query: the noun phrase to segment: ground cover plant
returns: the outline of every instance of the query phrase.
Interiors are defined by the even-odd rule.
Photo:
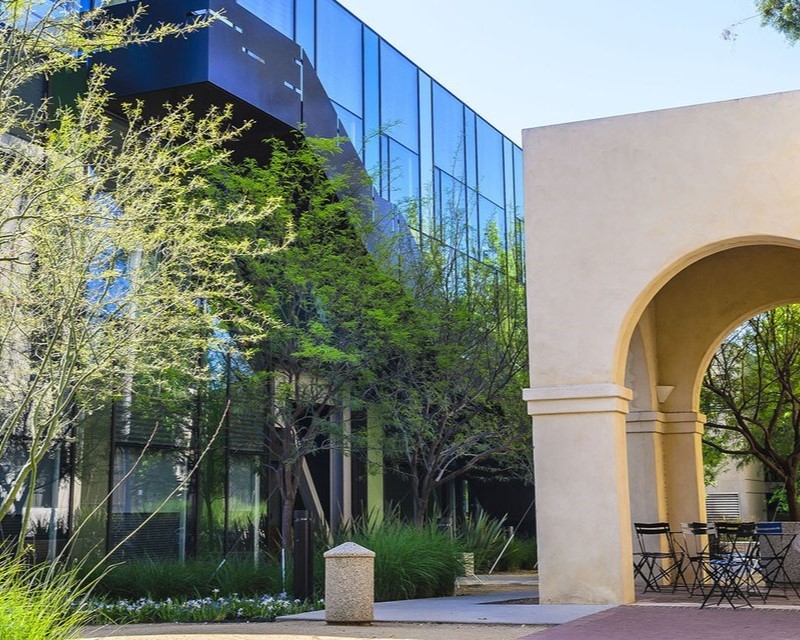
[[[307,603],[291,599],[284,594],[273,596],[267,595],[250,597],[238,595],[222,596],[214,592],[211,596],[200,598],[171,598],[159,599],[145,598],[116,600],[104,599],[92,599],[86,604],[91,614],[91,622],[98,624],[112,623],[117,624],[167,622],[201,622],[235,620],[274,621],[277,616],[288,615],[323,608],[325,604],[321,601]]]
[[[268,561],[255,564],[251,558],[243,559],[233,557],[225,560],[190,560],[183,562],[170,559],[142,558],[82,571],[82,576],[87,580],[98,574],[93,590],[93,596],[87,603],[92,622],[98,624],[121,624],[155,622],[193,622],[235,620],[273,621],[277,616],[323,608],[322,602],[301,602],[282,592],[280,566],[277,561]]]

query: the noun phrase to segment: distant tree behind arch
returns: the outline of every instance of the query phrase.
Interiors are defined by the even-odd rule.
[[[798,503],[798,467],[800,463],[800,305],[788,305],[754,316],[731,334],[715,353],[704,379],[701,395],[701,407],[708,417],[707,428],[704,444],[716,451],[745,459],[758,460],[772,476],[783,484],[790,520],[800,520],[800,507]]]

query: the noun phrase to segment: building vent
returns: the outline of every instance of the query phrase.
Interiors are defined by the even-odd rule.
[[[709,522],[737,520],[741,519],[740,498],[739,493],[714,493],[707,495],[706,499],[707,511],[707,518]]]

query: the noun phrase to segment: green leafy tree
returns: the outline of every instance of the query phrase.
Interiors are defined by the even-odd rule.
[[[701,404],[708,417],[707,432],[704,443],[718,452],[760,462],[771,476],[783,483],[790,519],[800,521],[800,506],[798,502],[798,466],[800,462],[800,306],[790,305],[760,314],[749,320],[726,339],[715,354],[703,382]]]
[[[204,196],[206,174],[228,157],[224,147],[239,137],[224,108],[196,118],[187,102],[167,108],[158,119],[146,119],[139,104],[123,105],[124,126],[109,114],[113,96],[104,88],[110,70],[95,65],[75,103],[59,108],[30,89],[60,73],[82,70],[95,52],[180,35],[201,27],[202,23],[158,26],[147,32],[136,29],[141,7],[125,18],[113,18],[101,9],[79,16],[69,0],[0,2],[0,296],[0,458],[4,463],[0,493],[0,518],[19,508],[27,519],[31,506],[39,468],[52,448],[72,437],[75,419],[129,392],[133,380],[159,385],[165,380],[203,376],[197,356],[213,342],[220,326],[246,327],[253,338],[261,337],[270,320],[252,301],[249,289],[237,275],[236,259],[272,253],[276,246],[253,236],[230,238],[222,232],[230,226],[258,225],[268,218],[273,205],[256,206],[244,200],[226,202],[225,208]]]
[[[214,173],[215,189],[231,198],[243,193],[259,202],[277,202],[274,215],[255,234],[268,236],[285,225],[293,227],[293,242],[280,252],[238,261],[241,278],[250,284],[265,314],[276,319],[276,324],[251,355],[250,363],[263,379],[271,412],[268,442],[273,468],[282,500],[281,535],[285,549],[291,542],[292,516],[308,456],[324,451],[351,447],[356,434],[347,434],[347,425],[338,418],[340,409],[364,407],[366,388],[371,384],[386,350],[407,338],[404,318],[410,303],[400,284],[384,271],[365,247],[373,228],[367,221],[372,205],[358,199],[358,172],[334,172],[328,165],[338,155],[338,140],[304,139],[300,133],[289,141],[269,140],[269,160],[262,166],[251,160],[239,166],[229,165]]]
[[[415,520],[420,524],[427,516],[436,489],[466,474],[487,471],[494,477],[529,477],[531,469],[530,426],[519,399],[526,380],[527,350],[524,288],[501,245],[496,227],[490,227],[482,262],[465,260],[452,249],[437,242],[427,242],[417,254],[407,259],[403,267],[405,285],[414,302],[413,334],[389,360],[377,395],[387,420],[387,453],[399,472],[410,480]],[[450,238],[458,245],[460,225],[451,224]],[[454,206],[453,218],[462,219]]]
[[[786,37],[789,42],[794,43],[800,38],[800,3],[796,0],[757,0],[755,4],[762,21],[762,25],[771,27]]]

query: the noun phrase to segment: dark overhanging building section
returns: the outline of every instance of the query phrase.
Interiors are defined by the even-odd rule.
[[[234,149],[238,157],[264,158],[264,138],[288,136],[301,128],[307,137],[347,137],[331,170],[344,172],[355,166],[372,176],[372,186],[354,185],[373,203],[378,219],[393,233],[399,229],[411,243],[442,243],[463,266],[489,252],[487,230],[494,225],[517,274],[524,278],[521,149],[334,0],[152,0],[143,25],[184,21],[211,14],[217,18],[212,26],[182,38],[102,54],[97,60],[116,69],[108,86],[120,101],[142,100],[148,112],[156,114],[163,104],[191,97],[199,110],[231,103],[235,119],[255,122]],[[226,354],[213,354],[215,378],[203,394],[193,390],[163,407],[159,399],[135,397],[94,415],[84,427],[81,468],[76,468],[74,449],[55,456],[49,486],[37,490],[37,521],[45,522],[41,554],[57,552],[74,514],[91,510],[116,486],[102,522],[86,527],[75,549],[88,552],[103,537],[107,551],[122,543],[115,555],[181,558],[198,555],[240,555],[258,560],[260,552],[275,541],[281,502],[266,470],[269,390],[248,385],[248,364]],[[335,452],[311,457],[297,508],[311,509],[333,527],[347,518],[380,507],[387,498],[402,506],[407,491],[398,479],[369,472],[364,461]],[[221,441],[183,490],[169,494],[189,474],[207,435],[224,419]],[[461,479],[441,497],[454,510],[462,509],[467,496],[475,496]],[[331,418],[366,430],[369,414],[331,407]],[[128,12],[138,0],[113,3],[112,12]],[[452,242],[453,231],[461,230],[465,239]],[[0,526],[13,531],[13,519],[6,519]],[[231,409],[223,418],[222,406],[229,401]]]

